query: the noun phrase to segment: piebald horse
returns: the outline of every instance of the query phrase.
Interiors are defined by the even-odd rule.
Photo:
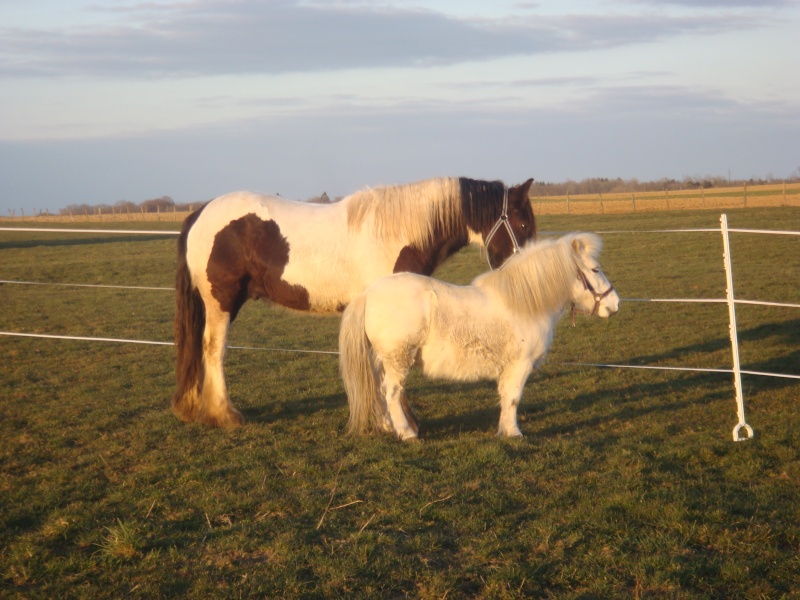
[[[391,273],[408,272],[430,275],[443,260],[472,241],[484,247],[490,267],[495,268],[535,235],[535,220],[528,194],[533,179],[509,189],[500,181],[482,181],[463,178],[438,178],[409,184],[362,190],[332,204],[312,204],[246,192],[233,193],[216,198],[185,219],[178,241],[175,331],[177,388],[171,404],[174,414],[183,421],[198,421],[214,426],[235,426],[243,423],[243,417],[230,402],[222,369],[229,327],[247,299],[263,299],[292,309],[320,313],[339,312],[374,280]]]
[[[500,401],[499,436],[522,436],[517,423],[517,407],[530,372],[545,358],[558,317],[570,302],[575,310],[606,318],[619,311],[619,297],[600,269],[597,259],[602,243],[597,235],[582,233],[529,244],[497,270],[479,275],[469,286],[457,286],[415,274],[401,273],[380,279],[352,301],[343,314],[339,337],[340,369],[349,404],[348,432],[361,435],[375,429],[393,433],[402,440],[417,439],[418,425],[405,397],[404,381],[413,365],[418,364],[429,378],[459,381],[496,380]]]

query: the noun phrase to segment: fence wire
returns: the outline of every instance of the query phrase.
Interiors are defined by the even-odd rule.
[[[0,331],[0,336],[95,342],[169,346],[174,346],[173,342],[96,337],[58,335]],[[179,231],[49,228],[0,227],[0,231],[21,232],[100,234],[164,235],[178,235]],[[674,371],[719,373],[730,374],[734,373],[734,369],[720,369],[589,363],[549,363],[567,366]],[[73,287],[86,288],[98,288],[157,291],[175,291],[172,287],[139,286],[22,281],[0,280],[0,284]],[[720,233],[720,228],[695,228],[689,229],[611,230],[594,232],[602,235],[609,234],[698,233]],[[338,355],[337,351],[309,349],[271,348],[243,346],[228,346],[228,349],[239,350],[330,355]],[[639,298],[628,298],[621,302],[686,303],[727,303],[726,299],[681,298],[661,299]],[[728,228],[728,232],[755,234],[787,235],[800,236],[800,232],[787,231]],[[798,304],[735,299],[735,304],[760,305],[774,307],[800,308]],[[781,374],[739,369],[741,374],[791,379],[800,379],[800,375]],[[561,235],[569,232],[549,231],[541,231],[541,235]]]

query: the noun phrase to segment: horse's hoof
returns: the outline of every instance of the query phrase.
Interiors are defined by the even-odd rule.
[[[213,427],[226,428],[232,428],[239,427],[245,424],[245,420],[242,414],[237,409],[229,409],[227,412],[220,415],[212,415],[208,414],[202,415],[196,420]]]
[[[196,397],[191,397],[185,397],[177,400],[173,399],[171,406],[172,413],[180,420],[187,423],[192,422],[197,420],[200,411]]]
[[[180,409],[173,406],[171,410],[174,415],[182,422],[187,423],[194,422],[197,418],[197,411],[187,410]]]
[[[227,427],[236,427],[243,426],[246,422],[246,420],[241,413],[237,410],[233,409],[229,414],[229,418],[228,422]]]

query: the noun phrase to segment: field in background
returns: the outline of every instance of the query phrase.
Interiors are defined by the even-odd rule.
[[[342,435],[348,412],[335,356],[266,350],[230,350],[226,362],[230,394],[249,422],[242,429],[223,431],[179,423],[167,410],[173,387],[173,348],[0,337],[2,400],[0,407],[0,587],[9,597],[338,597],[647,598],[792,597],[800,587],[800,423],[797,381],[743,376],[747,416],[757,438],[740,444],[730,441],[736,413],[730,374],[619,370],[571,366],[574,362],[731,368],[725,305],[625,303],[613,320],[579,318],[574,329],[562,318],[546,365],[528,382],[520,411],[523,440],[496,439],[496,392],[490,384],[458,385],[411,378],[408,393],[421,421],[421,444],[404,445],[385,437],[354,439]],[[175,239],[156,235],[0,232],[0,280],[172,287]],[[171,291],[0,285],[0,330],[170,341],[174,299]],[[725,285],[719,233],[606,234],[601,263],[623,298],[723,298]],[[737,298],[800,303],[800,237],[730,234]],[[743,369],[800,374],[800,315],[796,309],[744,305],[737,308]],[[230,345],[288,350],[335,350],[339,318],[301,315],[249,302],[232,328]],[[720,210],[611,215],[539,215],[541,231],[715,228]],[[800,229],[800,208],[746,208],[728,213],[731,228]],[[456,254],[436,276],[463,284],[486,267],[477,250],[469,249]],[[147,228],[177,229],[177,222],[155,222]],[[141,229],[136,222],[92,226]]]
[[[675,191],[623,193],[532,197],[535,214],[612,214],[659,211],[713,209],[730,209],[784,206],[800,206],[800,183],[761,185]]]
[[[800,206],[800,183],[788,183],[676,191],[570,195],[562,196],[530,196],[536,214],[562,215],[579,214],[613,214],[681,210],[754,208],[759,207]],[[27,222],[52,223],[67,222],[123,222],[127,221],[154,222],[181,222],[190,212],[175,209],[158,212],[149,212],[111,208],[112,213],[102,213],[98,210],[94,213],[50,215],[41,213],[29,215],[0,216],[0,223]]]

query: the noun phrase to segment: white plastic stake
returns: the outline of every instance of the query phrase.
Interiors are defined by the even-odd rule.
[[[724,263],[726,278],[726,292],[729,314],[729,326],[733,360],[733,370],[738,416],[738,424],[734,427],[732,432],[734,441],[744,441],[752,438],[754,434],[753,430],[745,421],[744,406],[741,379],[741,372],[738,348],[738,340],[736,320],[731,259],[727,218],[727,214],[722,214],[720,220],[723,239]],[[747,437],[740,436],[743,429]]]

